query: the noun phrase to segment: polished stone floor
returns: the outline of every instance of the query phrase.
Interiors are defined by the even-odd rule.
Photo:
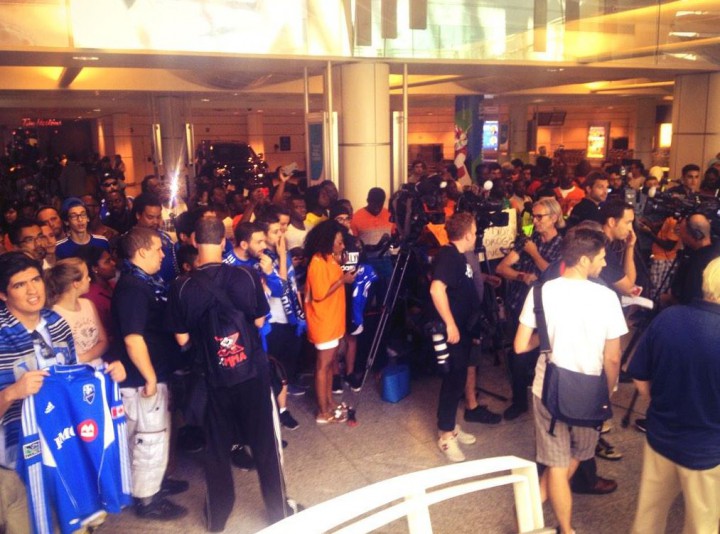
[[[444,465],[446,461],[436,445],[435,412],[440,378],[429,376],[413,379],[410,395],[397,404],[386,403],[380,399],[378,377],[371,375],[361,393],[355,394],[346,389],[343,400],[357,407],[358,426],[334,425],[318,426],[314,421],[314,402],[311,395],[289,399],[289,408],[301,425],[294,431],[283,430],[283,438],[289,442],[284,454],[288,494],[307,507],[369,484],[409,472]],[[597,460],[599,475],[617,480],[619,487],[613,494],[602,496],[579,495],[574,497],[573,522],[579,534],[615,534],[629,531],[635,511],[645,437],[631,426],[622,429],[621,421],[633,392],[633,385],[622,383],[613,400],[615,406],[614,427],[606,438],[626,456],[620,461]],[[516,533],[511,489],[506,487],[473,494],[435,505],[431,509],[434,533]],[[139,520],[130,509],[108,519],[98,532],[171,532],[187,534],[203,532],[202,509],[205,488],[198,459],[192,455],[179,455],[174,475],[191,481],[190,491],[174,499],[191,510],[184,520],[162,523]],[[462,428],[478,436],[477,444],[462,447],[469,460],[510,454],[530,459],[534,459],[534,440],[531,416],[526,414],[515,420],[492,426],[465,422]],[[254,533],[266,526],[256,474],[234,469],[236,504],[226,529],[228,533]],[[508,397],[510,390],[502,366],[494,366],[489,356],[480,365],[478,383],[482,387]],[[670,511],[667,532],[679,532],[682,528],[682,504],[679,499]],[[500,413],[509,404],[481,394],[481,401]],[[405,522],[397,521],[378,531],[384,533],[407,532]],[[551,509],[547,503],[544,508],[546,525],[557,525]],[[632,419],[643,414],[646,406],[642,401],[637,403]],[[457,419],[462,423],[462,406]]]

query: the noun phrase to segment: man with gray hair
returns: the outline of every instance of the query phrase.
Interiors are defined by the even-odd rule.
[[[647,415],[647,435],[637,512],[632,532],[636,534],[664,532],[668,509],[679,493],[683,494],[685,513],[684,532],[717,532],[720,515],[720,353],[717,347],[720,328],[720,257],[710,262],[704,270],[702,286],[703,298],[686,305],[673,306],[660,313],[649,326],[640,341],[628,369],[641,395],[650,399]]]

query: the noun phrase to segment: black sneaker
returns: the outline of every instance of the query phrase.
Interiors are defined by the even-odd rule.
[[[647,433],[647,429],[646,425],[647,419],[643,418],[639,419],[636,419],[634,423],[636,429],[644,433]]]
[[[528,411],[529,408],[514,404],[510,404],[512,405],[506,409],[503,414],[503,418],[508,421],[513,420],[517,418]]]
[[[471,410],[465,409],[464,416],[465,421],[487,424],[499,424],[503,418],[499,415],[488,410],[486,406],[480,405]]]
[[[189,489],[189,482],[183,480],[174,479],[167,477],[162,481],[160,492],[161,496],[172,495],[176,495],[184,492]]]
[[[147,504],[136,503],[135,508],[136,515],[141,518],[146,519],[162,521],[168,521],[182,518],[186,516],[188,512],[186,508],[176,504],[164,498],[156,498],[151,503]]]
[[[346,381],[353,392],[360,392],[362,389],[362,377],[354,373],[346,376]]]
[[[250,471],[255,469],[255,464],[254,460],[247,451],[243,445],[234,445],[231,451],[231,461],[233,465],[243,471]]]
[[[187,425],[178,430],[178,435],[177,446],[182,451],[188,453],[194,453],[201,452],[205,446],[205,442],[203,430],[199,427]]]
[[[299,424],[296,419],[290,413],[287,409],[279,414],[279,418],[282,425],[286,428],[290,430],[294,430],[298,428]]]
[[[332,393],[335,394],[342,394],[343,392],[343,381],[341,376],[339,375],[333,375],[332,384]]]

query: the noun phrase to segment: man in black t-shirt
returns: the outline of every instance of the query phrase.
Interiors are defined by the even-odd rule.
[[[467,263],[464,253],[474,249],[476,238],[476,222],[470,213],[454,213],[445,225],[450,243],[442,247],[435,257],[430,292],[435,310],[446,331],[447,352],[449,356],[442,360],[444,345],[440,340],[435,340],[436,353],[443,375],[437,411],[439,436],[438,445],[449,461],[457,462],[464,461],[465,457],[457,443],[470,444],[476,442],[475,437],[462,431],[455,421],[458,404],[465,387],[468,361],[472,339],[467,329],[473,311],[479,307],[479,299],[474,285],[472,267]]]
[[[600,208],[601,204],[605,202],[608,196],[609,181],[607,175],[600,171],[592,171],[587,175],[584,185],[586,197],[574,206],[567,221],[567,226],[572,227],[582,221],[587,220],[595,221],[601,224]]]
[[[606,260],[607,264],[602,270],[600,278],[620,295],[635,296],[639,295],[639,289],[635,284],[637,275],[634,258],[635,245],[637,238],[633,230],[634,212],[633,206],[619,199],[612,199],[604,204],[600,211],[603,230],[610,243],[606,247]]]
[[[163,328],[166,302],[165,286],[155,275],[159,272],[163,256],[161,242],[156,232],[150,229],[135,227],[121,238],[120,246],[129,261],[130,267],[120,278],[113,294],[111,310],[115,331],[112,354],[121,360],[127,371],[127,378],[121,385],[121,394],[126,414],[133,484],[132,493],[136,500],[136,512],[141,517],[160,520],[176,519],[187,514],[186,509],[164,498],[163,494],[180,493],[188,488],[187,482],[175,480],[163,481],[168,462],[170,439],[170,422],[167,381],[179,356],[179,350],[171,333]]]
[[[295,503],[286,497],[284,477],[281,464],[282,452],[280,436],[274,423],[276,417],[270,383],[268,359],[265,353],[251,348],[260,346],[258,327],[262,326],[269,309],[259,276],[254,270],[222,263],[225,229],[218,218],[205,218],[198,221],[195,230],[195,242],[198,249],[198,270],[189,276],[177,279],[170,291],[167,321],[181,347],[191,342],[199,356],[205,356],[201,348],[206,345],[207,336],[212,335],[210,308],[222,305],[203,284],[210,284],[226,294],[230,303],[244,315],[246,331],[257,338],[244,344],[254,362],[256,375],[233,386],[220,387],[201,377],[207,388],[207,405],[204,411],[206,449],[204,463],[207,492],[205,514],[208,531],[222,532],[233,507],[235,497],[230,463],[231,447],[236,437],[234,429],[238,428],[252,451],[269,520],[274,523],[295,512]]]

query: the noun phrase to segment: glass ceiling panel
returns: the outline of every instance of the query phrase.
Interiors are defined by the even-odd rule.
[[[66,0],[0,0],[0,50],[59,50],[136,53],[191,53],[346,58],[384,58],[398,60],[423,60],[582,64],[626,63],[650,67],[672,64],[676,68],[713,68],[720,63],[720,0],[711,0],[389,0]],[[419,12],[423,29],[411,29],[411,22]]]

